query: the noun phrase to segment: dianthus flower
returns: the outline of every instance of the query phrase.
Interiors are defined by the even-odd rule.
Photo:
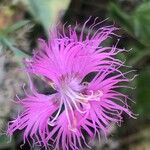
[[[24,142],[32,140],[33,145],[35,144],[46,147],[44,149],[49,149],[51,144],[56,146],[52,149],[58,150],[60,149],[67,150],[81,150],[85,146],[90,147],[87,143],[85,136],[87,134],[92,140],[97,136],[107,136],[111,124],[120,124],[122,121],[122,113],[127,113],[130,117],[134,117],[127,104],[128,96],[125,95],[118,91],[118,89],[127,87],[123,85],[131,80],[126,77],[126,73],[121,72],[120,68],[125,66],[123,62],[115,57],[117,54],[127,50],[115,48],[117,46],[103,47],[101,43],[116,34],[113,33],[118,29],[113,26],[107,26],[97,29],[93,34],[94,29],[97,28],[100,23],[96,23],[96,18],[92,25],[88,28],[88,34],[84,36],[84,31],[87,24],[90,19],[88,19],[84,24],[78,36],[77,27],[73,28],[69,26],[67,35],[64,31],[61,33],[57,30],[51,33],[48,42],[42,39],[39,40],[39,47],[36,51],[31,59],[26,59],[25,63],[27,71],[43,78],[46,82],[45,84],[51,85],[57,92],[50,95],[46,95],[39,93],[32,87],[32,94],[27,94],[26,98],[19,101],[24,108],[22,113],[14,120],[10,121],[7,132],[10,136],[17,130],[24,130],[23,136]],[[86,80],[87,76],[93,73],[90,80]]]

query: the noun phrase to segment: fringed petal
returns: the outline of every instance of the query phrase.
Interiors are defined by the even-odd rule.
[[[36,144],[42,146],[44,146],[46,149],[48,146],[46,140],[47,135],[49,134],[48,121],[48,120],[57,109],[58,106],[57,105],[53,103],[54,96],[46,96],[41,94],[37,94],[35,95],[29,96],[25,98],[19,102],[23,108],[23,112],[14,120],[9,122],[8,131],[7,129],[7,134],[11,136],[17,130],[24,130],[23,136],[24,142],[32,140],[33,147],[35,143]]]

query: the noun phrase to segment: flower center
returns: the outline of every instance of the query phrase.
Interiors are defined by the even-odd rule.
[[[99,91],[95,93],[93,91],[89,91],[88,94],[84,94],[86,93],[84,92],[88,85],[88,84],[81,83],[81,79],[77,76],[71,76],[73,77],[67,76],[62,76],[60,79],[59,85],[57,88],[59,89],[57,89],[60,95],[60,106],[58,111],[56,115],[53,119],[50,124],[52,125],[58,117],[63,106],[64,104],[66,115],[68,120],[69,128],[74,131],[76,130],[76,126],[77,120],[76,122],[75,112],[77,111],[82,114],[86,113],[90,107],[89,101],[99,101],[103,93],[100,91]]]

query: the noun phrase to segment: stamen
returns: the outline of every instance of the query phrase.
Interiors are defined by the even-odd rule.
[[[67,76],[62,76],[61,81],[62,84],[61,85],[59,90],[60,92],[61,98],[61,102],[60,106],[61,108],[63,103],[65,107],[65,111],[67,118],[68,122],[68,126],[71,131],[76,132],[77,132],[76,125],[76,120],[74,112],[75,110],[82,114],[86,114],[88,110],[89,110],[91,106],[90,107],[89,101],[100,101],[101,97],[103,96],[103,92],[99,90],[95,92],[91,90],[92,91],[88,91],[88,93],[84,94],[83,95],[82,90],[86,88],[88,84],[88,83],[81,85],[80,79],[79,79],[75,76],[67,78],[69,77]],[[51,122],[48,123],[53,124],[55,120],[59,117],[60,111],[62,109],[59,109],[56,115]]]
[[[71,98],[73,95],[74,99],[84,100],[82,101],[84,102],[88,102],[90,100],[96,100],[100,98],[103,94],[103,92],[99,90],[98,89],[98,93],[97,94],[93,94],[95,93],[91,90],[92,91],[88,91],[92,94],[88,95],[80,93],[74,92],[72,89],[68,88],[68,93],[69,91],[72,95]]]
[[[62,108],[63,102],[62,97],[61,99],[59,109],[57,113],[54,118],[50,121],[51,120],[48,120],[48,124],[52,126],[56,125],[55,124],[54,121],[57,120],[58,117],[60,113]]]
[[[74,105],[77,110],[81,113],[86,113],[88,111],[84,110],[86,111],[80,110],[80,108],[76,105],[78,105],[75,100],[76,99],[69,94],[71,93],[67,93],[68,96]],[[79,100],[79,102],[80,102],[80,101]]]
[[[67,116],[68,122],[69,125],[68,126],[71,131],[76,132],[77,130],[76,128],[72,126],[72,124],[69,116],[69,112],[68,111],[69,109],[67,108],[67,104],[68,104],[69,107],[72,115],[72,117],[73,119],[75,118],[73,110],[69,102],[66,101],[66,102],[64,102],[64,105],[65,105],[65,112],[66,112],[66,116]],[[75,122],[73,122],[73,125]],[[68,103],[66,104],[66,103]],[[73,120],[74,121],[74,120]]]

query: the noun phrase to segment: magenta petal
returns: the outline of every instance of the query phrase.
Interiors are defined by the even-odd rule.
[[[123,120],[123,113],[125,113],[131,117],[134,118],[129,106],[127,103],[130,99],[125,95],[120,92],[120,88],[128,88],[127,83],[134,79],[129,79],[125,76],[132,71],[122,73],[119,68],[125,67],[124,62],[116,58],[117,54],[127,50],[116,48],[117,44],[115,46],[103,47],[101,43],[116,34],[113,32],[118,29],[113,26],[108,26],[97,29],[97,28],[100,23],[96,23],[97,19],[95,19],[93,24],[88,28],[89,30],[86,36],[82,35],[86,26],[90,19],[90,17],[84,24],[79,35],[76,30],[77,26],[74,28],[68,27],[68,34],[60,33],[58,29],[50,34],[50,36],[47,42],[41,38],[39,41],[39,47],[31,59],[26,59],[26,71],[30,72],[41,77],[48,84],[55,89],[56,94],[48,96],[36,93],[31,83],[31,88],[34,93],[32,96],[28,96],[20,102],[24,109],[24,110],[18,118],[10,122],[7,133],[11,135],[17,130],[24,130],[24,142],[33,139],[33,144],[37,144],[46,148],[46,149],[50,147],[52,141],[56,150],[62,149],[63,150],[82,150],[86,146],[90,148],[85,139],[85,132],[89,137],[92,141],[96,136],[101,137],[107,137],[109,131],[109,127],[113,124],[120,124]],[[88,75],[92,73],[96,73],[90,81],[86,80]],[[96,30],[92,35],[91,32],[95,30]]]
[[[68,123],[67,117],[66,116],[65,111],[61,113],[61,114],[57,120],[56,124],[49,134],[49,135],[46,140],[53,139],[54,142],[55,140],[55,147],[54,149],[58,150],[62,148],[64,150],[71,150],[69,149],[75,150],[73,149],[79,150],[83,149],[84,144],[88,147],[89,147],[86,142],[82,132],[81,131],[82,125],[81,127],[78,123],[81,118],[81,116],[79,117],[80,114],[76,114],[74,120],[76,123],[76,125],[74,129],[73,130],[69,128]]]
[[[118,66],[118,65],[122,64],[122,62],[114,58],[115,55],[120,52],[124,51],[126,50],[116,48],[115,46],[109,47],[102,47],[101,45],[103,41],[104,41],[114,34],[113,32],[118,29],[112,26],[106,26],[108,27],[103,27],[97,30],[94,35],[88,34],[85,39],[84,37],[83,39],[83,35],[82,31],[80,37],[78,40],[77,31],[74,29],[77,27],[73,28],[68,27],[69,35],[66,36],[65,34],[60,35],[59,30],[58,32],[57,28],[54,34],[55,35],[54,37],[52,32],[51,34],[51,38],[49,38],[48,42],[47,42],[42,39],[39,40],[39,44],[40,46],[37,50],[32,59],[26,60],[26,65],[28,69],[28,71],[36,74],[44,76],[48,78],[57,84],[60,77],[67,74],[71,75],[73,74],[77,74],[83,79],[88,73],[96,71],[100,71],[99,70],[109,66],[113,63],[113,64]],[[84,31],[84,26],[83,29]],[[89,30],[90,32],[90,27]]]
[[[57,106],[52,103],[52,98],[53,100],[54,96],[47,96],[40,94],[35,94],[37,95],[29,96],[20,102],[23,108],[23,112],[14,120],[9,123],[8,129],[7,131],[8,135],[12,135],[16,130],[24,130],[23,137],[24,135],[24,142],[26,141],[33,140],[33,146],[36,142],[36,144],[47,147],[46,138],[49,133],[48,124],[48,120],[51,116],[57,109]]]

